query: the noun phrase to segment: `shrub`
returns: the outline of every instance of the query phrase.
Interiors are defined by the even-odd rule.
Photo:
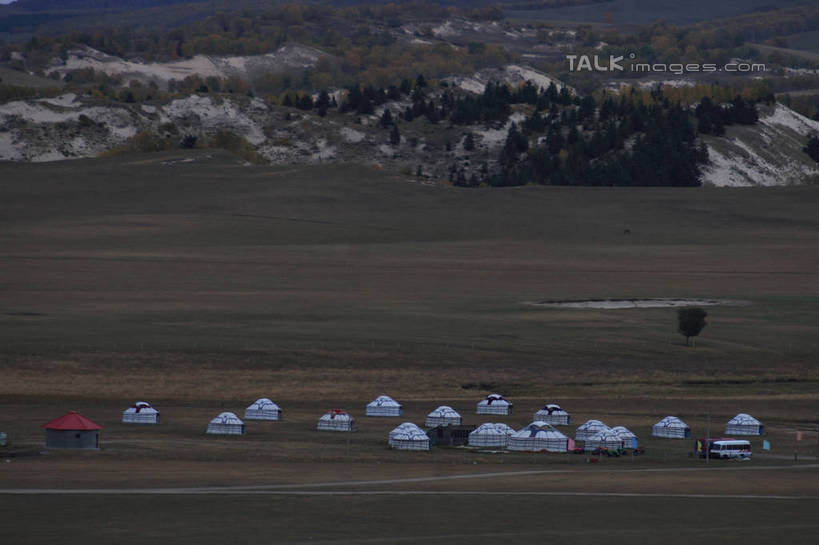
[[[207,147],[225,149],[254,164],[266,164],[268,161],[256,151],[254,147],[244,138],[230,131],[219,131],[207,140]]]

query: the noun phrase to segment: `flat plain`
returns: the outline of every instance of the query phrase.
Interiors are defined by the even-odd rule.
[[[0,430],[10,433],[12,453],[39,452],[44,445],[41,424],[74,408],[103,425],[101,452],[50,452],[46,455],[9,457],[0,469],[0,509],[0,530],[18,543],[47,543],[68,534],[83,542],[460,543],[495,537],[518,543],[678,542],[705,537],[731,543],[801,542],[818,529],[817,419],[819,372],[819,186],[719,189],[533,187],[462,190],[365,166],[247,167],[225,153],[196,151],[41,164],[0,164]],[[557,401],[572,412],[573,427],[592,417],[634,430],[647,454],[587,462],[585,456],[495,453],[439,448],[427,453],[392,452],[385,443],[388,430],[405,419],[419,423],[439,404],[453,405],[471,425],[487,420],[473,413],[476,402],[493,390],[515,401],[515,413],[502,421],[522,427],[543,403]],[[752,438],[755,456],[751,462],[702,462],[690,457],[691,442],[650,438],[650,425],[669,413],[682,417],[700,437],[710,423],[715,435],[739,411],[763,420],[772,453],[761,455],[762,438]],[[691,348],[676,331],[675,308],[610,310],[544,308],[526,303],[542,300],[709,297],[745,303],[708,307],[708,325]],[[257,397],[271,397],[284,408],[284,421],[273,424],[250,423],[244,438],[205,436],[206,421],[225,409],[240,414]],[[358,419],[358,431],[350,435],[314,432],[317,417],[334,406],[347,409]],[[133,428],[119,423],[121,411],[140,398],[162,410],[161,426]],[[403,420],[364,418],[364,404],[383,392],[405,403]]]

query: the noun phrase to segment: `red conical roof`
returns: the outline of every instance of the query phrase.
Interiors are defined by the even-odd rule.
[[[41,426],[41,428],[59,430],[99,430],[103,428],[94,422],[74,411],[70,411],[70,412],[61,417]]]

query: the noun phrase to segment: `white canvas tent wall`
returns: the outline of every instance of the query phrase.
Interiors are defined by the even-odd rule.
[[[632,448],[634,438],[637,439],[637,436],[627,428],[623,426],[615,426],[617,427],[611,428],[611,432],[615,433],[623,442],[623,448]]]
[[[667,416],[653,426],[652,431],[652,436],[659,437],[681,439],[690,437],[690,428],[683,421],[676,417],[672,416]]]
[[[554,426],[561,425],[570,425],[570,414],[566,411],[556,404],[547,404],[535,413],[534,418],[537,421],[544,421]]]
[[[535,421],[515,433],[509,437],[508,448],[510,450],[535,452],[536,451],[563,452],[567,452],[568,448],[568,438],[548,423],[540,421]]]
[[[223,412],[210,421],[207,430],[208,435],[209,434],[242,435],[245,433],[245,426],[241,419],[239,419],[233,412]]]
[[[371,402],[366,407],[366,416],[383,417],[397,417],[402,415],[402,406],[389,396],[381,395]]]
[[[495,394],[491,394],[477,404],[476,414],[509,415],[512,411],[513,404],[501,395]]]
[[[141,401],[137,401],[134,405],[130,407],[123,412],[122,422],[125,423],[148,424],[160,424],[160,413],[147,402]]]
[[[472,446],[489,447],[506,447],[508,444],[509,437],[515,433],[514,429],[503,423],[485,423],[469,433],[468,445]]]
[[[341,409],[332,409],[322,416],[318,421],[317,428],[320,431],[352,431],[354,428],[354,418]]]
[[[744,413],[740,413],[726,424],[726,434],[733,435],[762,435],[765,427],[756,419],[750,415]]]
[[[430,440],[426,433],[419,427],[412,423],[404,423],[392,430],[389,434],[389,443],[394,449],[403,450],[430,450]]]
[[[606,431],[610,429],[606,424],[598,420],[589,420],[577,428],[576,433],[576,440],[582,440],[584,441],[602,431]]]
[[[623,440],[615,433],[611,429],[607,430],[604,430],[597,433],[585,440],[585,450],[592,450],[596,448],[601,448],[614,449],[623,448]]]
[[[266,420],[275,421],[281,419],[282,411],[280,407],[268,398],[260,398],[248,407],[245,409],[245,419],[254,420]]]
[[[441,425],[460,425],[462,422],[462,416],[449,406],[441,406],[436,409],[427,415],[425,426],[429,428]]]

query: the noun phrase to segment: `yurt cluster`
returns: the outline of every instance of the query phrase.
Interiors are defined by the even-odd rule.
[[[534,413],[532,422],[517,430],[498,419],[512,414],[513,403],[501,395],[490,394],[476,404],[475,414],[496,420],[475,425],[465,425],[461,414],[450,406],[442,405],[428,413],[422,427],[412,422],[404,422],[388,432],[387,443],[391,448],[399,450],[428,450],[433,446],[464,446],[482,449],[533,452],[574,452],[638,449],[638,435],[622,425],[611,427],[596,419],[588,420],[576,428],[573,438],[558,429],[571,427],[571,415],[558,404],[548,403]],[[46,429],[46,447],[51,448],[99,448],[101,426],[73,411],[41,427]],[[331,409],[318,418],[315,430],[322,432],[351,432],[356,430],[356,422],[352,415],[341,409]],[[245,422],[233,412],[221,412],[208,423],[205,433],[215,435],[245,435]],[[144,425],[160,425],[160,411],[147,402],[139,400],[122,413],[122,423]],[[666,416],[652,426],[651,435],[658,438],[685,439],[692,437],[688,424],[675,416]],[[282,409],[269,398],[259,398],[244,410],[244,420],[268,421],[273,422],[282,420]],[[389,396],[381,395],[366,405],[365,416],[376,418],[401,418],[403,413],[401,404]],[[750,415],[741,413],[726,423],[725,433],[732,435],[763,435],[763,425]]]

